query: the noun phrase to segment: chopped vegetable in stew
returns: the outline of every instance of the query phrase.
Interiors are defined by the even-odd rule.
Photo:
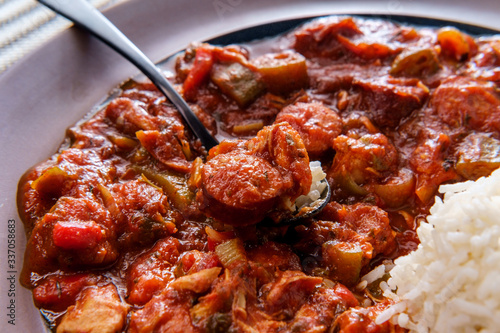
[[[360,283],[363,276],[375,267],[415,250],[419,242],[415,231],[421,219],[427,215],[441,184],[480,178],[500,167],[500,36],[474,37],[453,28],[415,28],[381,20],[334,16],[313,20],[280,37],[251,44],[222,46],[195,43],[177,58],[172,80],[211,133],[226,139],[207,153],[186,126],[176,110],[151,83],[131,80],[122,86],[121,93],[89,119],[68,130],[68,144],[48,160],[28,171],[19,184],[19,207],[28,237],[21,283],[33,291],[34,302],[55,332],[405,332],[391,321],[376,325],[375,318],[393,302],[384,298],[377,285]],[[298,197],[309,193],[312,182],[310,161],[320,161],[333,195],[321,214],[286,224],[276,222]]]

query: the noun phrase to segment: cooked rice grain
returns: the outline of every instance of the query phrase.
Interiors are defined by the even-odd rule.
[[[292,206],[292,210],[298,209],[299,210],[304,207],[310,206],[314,202],[319,199],[326,186],[322,181],[326,176],[322,169],[320,161],[311,161],[310,166],[312,178],[312,182],[310,192],[306,195],[302,195],[297,198],[294,205]]]
[[[500,169],[492,173],[489,177],[457,184],[441,186],[440,190],[444,195],[444,201],[437,197],[435,204],[432,208],[426,222],[422,222],[417,230],[421,243],[416,251],[397,259],[384,294],[399,302],[379,315],[376,321],[380,323],[389,320],[415,332],[500,332]]]

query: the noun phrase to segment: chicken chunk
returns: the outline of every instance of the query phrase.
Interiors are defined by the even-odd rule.
[[[127,282],[128,296],[127,301],[132,304],[142,305],[151,299],[154,295],[159,293],[174,277],[171,269],[179,257],[179,249],[180,245],[178,240],[172,237],[161,240],[149,251],[140,256],[134,263],[127,274]]]
[[[57,329],[57,333],[110,333],[121,332],[125,324],[129,306],[120,301],[115,285],[109,284],[103,287],[90,287],[84,290],[74,306],[69,307],[67,312],[62,319],[60,324]]]
[[[373,181],[383,178],[385,173],[394,171],[397,167],[398,157],[398,151],[385,135],[378,133],[376,134],[367,134],[357,139],[341,135],[334,140],[334,146],[336,153],[331,167],[327,174],[328,179],[337,187],[348,194],[363,195],[367,193],[366,189],[362,186]]]

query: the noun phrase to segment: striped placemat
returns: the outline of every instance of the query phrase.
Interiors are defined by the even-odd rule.
[[[4,72],[7,68],[61,31],[72,25],[69,21],[59,16],[44,6],[33,0],[0,0],[0,73]],[[118,2],[122,2],[127,0],[89,0],[96,8],[103,9]]]

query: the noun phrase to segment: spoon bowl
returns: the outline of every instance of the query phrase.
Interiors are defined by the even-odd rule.
[[[296,211],[292,212],[290,216],[285,216],[280,220],[279,224],[288,224],[296,222],[303,219],[310,218],[318,214],[323,210],[330,200],[331,196],[331,189],[328,181],[324,177],[320,182],[324,187],[323,191],[320,193],[320,197],[314,201],[310,204],[299,207]]]

